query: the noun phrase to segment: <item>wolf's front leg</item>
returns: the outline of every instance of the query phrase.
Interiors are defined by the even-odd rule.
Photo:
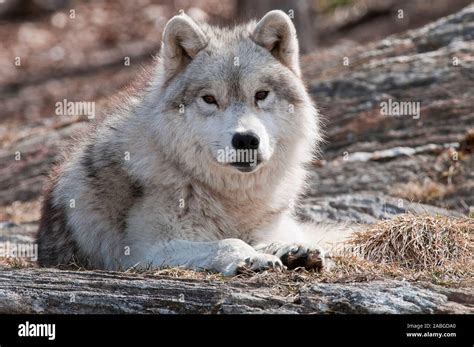
[[[182,240],[174,240],[158,244],[147,250],[146,255],[141,256],[142,260],[142,264],[151,262],[154,266],[184,267],[196,270],[208,270],[222,273],[224,275],[229,276],[237,274],[241,269],[246,268],[256,271],[268,269],[280,270],[284,268],[280,259],[274,255],[261,253],[257,251],[245,242],[239,239],[225,239],[223,240],[208,242],[197,242]]]
[[[311,230],[315,226],[301,224],[289,217],[285,217],[281,222],[277,229],[263,234],[259,241],[255,246],[255,249],[260,252],[273,255],[279,258],[288,269],[294,269],[299,267],[303,267],[308,270],[313,270],[320,271],[328,265],[329,254],[322,249],[315,240],[315,230]]]

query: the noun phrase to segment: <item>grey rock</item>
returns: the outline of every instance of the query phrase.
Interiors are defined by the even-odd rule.
[[[433,285],[428,286],[392,280],[383,280],[364,283],[352,283],[336,284],[324,283],[306,284],[296,283],[292,284],[295,295],[285,296],[275,293],[275,288],[270,284],[260,284],[256,286],[238,278],[225,281],[210,281],[170,278],[162,276],[155,277],[96,271],[64,271],[49,269],[24,268],[26,269],[3,269],[0,273],[0,313],[50,313],[54,314],[77,313],[224,313],[275,313],[284,314],[309,313],[473,313],[472,302],[474,294],[466,292],[461,301],[458,291]]]
[[[317,222],[326,222],[330,221],[334,222],[355,223],[370,224],[385,219],[389,219],[403,213],[424,214],[459,217],[463,215],[461,213],[444,209],[429,205],[416,203],[382,194],[368,193],[357,193],[353,194],[344,194],[331,196],[317,197],[305,197],[297,209],[298,214],[302,220]]]
[[[450,302],[442,289],[437,291],[437,286],[427,289],[407,282],[391,280],[383,280],[364,283],[342,284],[335,284],[319,283],[302,290],[300,295],[303,305],[326,313],[379,314],[411,314],[416,313],[429,314],[445,312],[468,313],[473,311],[472,307],[463,306],[455,302]]]

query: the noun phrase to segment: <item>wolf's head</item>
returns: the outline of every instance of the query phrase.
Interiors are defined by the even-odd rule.
[[[176,16],[169,21],[164,31],[157,78],[153,82],[155,93],[151,93],[148,99],[153,111],[149,126],[169,157],[179,163],[183,169],[210,184],[238,188],[251,187],[263,180],[277,179],[286,172],[299,167],[311,159],[319,138],[317,113],[301,79],[298,43],[295,29],[290,18],[283,11],[270,11],[260,21],[230,29],[213,27],[195,22],[186,15]]]

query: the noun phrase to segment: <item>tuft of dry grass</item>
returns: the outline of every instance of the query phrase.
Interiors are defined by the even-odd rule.
[[[27,259],[15,257],[0,257],[0,267],[3,266],[9,268],[19,269],[32,267],[35,263]]]
[[[335,283],[363,282],[367,281],[390,278],[391,279],[404,280],[412,282],[423,281],[445,286],[473,286],[474,270],[472,265],[459,263],[450,263],[438,268],[414,269],[404,267],[393,264],[385,264],[367,260],[356,256],[346,255],[334,256],[335,265],[331,271],[324,272],[318,276],[317,280],[322,282]]]
[[[394,185],[390,192],[391,195],[409,200],[418,202],[423,203],[428,203],[442,198],[453,190],[453,187],[445,184],[439,183],[427,178],[422,182],[411,182],[399,184]]]
[[[180,267],[160,267],[158,268],[150,265],[143,267],[132,267],[126,270],[125,273],[136,274],[150,276],[186,279],[198,280],[217,281],[226,279],[222,275],[218,273],[214,273],[207,271],[197,271],[184,268]]]
[[[379,222],[362,231],[355,232],[347,243],[351,253],[363,259],[380,264],[393,265],[408,269],[420,271],[437,269],[441,270],[458,264],[467,266],[472,265],[472,235],[474,231],[474,220],[467,218],[451,218],[439,216],[403,214],[392,219]]]

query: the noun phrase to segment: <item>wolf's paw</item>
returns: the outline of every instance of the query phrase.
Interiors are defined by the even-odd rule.
[[[272,252],[276,257],[280,258],[283,264],[290,270],[300,267],[310,270],[321,271],[326,268],[328,256],[324,250],[318,246],[301,244],[282,244]]]
[[[237,270],[238,274],[246,271],[244,270],[250,270],[256,272],[258,272],[270,269],[276,271],[281,271],[285,268],[280,258],[270,254],[257,253],[256,255],[246,258],[244,262],[241,263]]]

